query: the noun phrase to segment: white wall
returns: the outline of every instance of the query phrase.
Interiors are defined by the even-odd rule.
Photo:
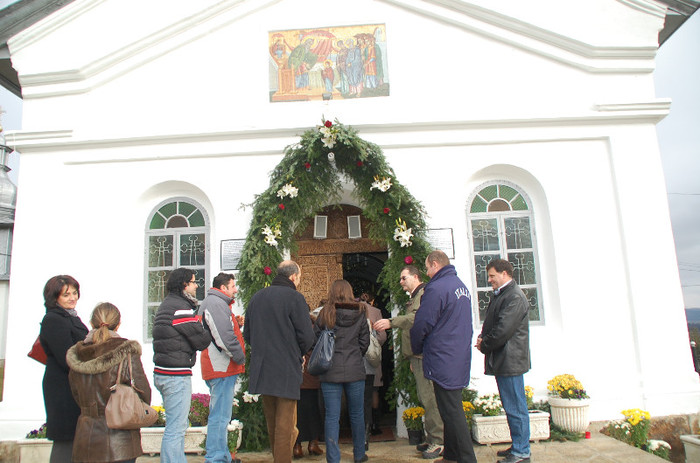
[[[25,92],[23,131],[7,140],[22,153],[21,186],[18,197],[7,340],[7,373],[5,399],[0,405],[0,437],[15,438],[44,422],[40,365],[25,357],[44,312],[41,290],[49,276],[67,272],[80,280],[82,297],[77,310],[85,322],[94,304],[109,299],[125,314],[121,334],[143,341],[144,233],[152,208],[169,197],[189,196],[204,206],[211,221],[209,273],[218,272],[220,240],[246,237],[251,211],[239,209],[268,187],[268,174],[281,159],[283,148],[325,116],[359,128],[361,137],[381,145],[398,178],[427,209],[430,228],[454,228],[456,268],[467,285],[473,289],[467,210],[469,197],[484,181],[505,180],[521,186],[532,201],[539,256],[544,324],[531,327],[532,370],[525,379],[543,399],[547,380],[559,373],[575,373],[593,398],[592,419],[617,418],[621,409],[641,407],[655,415],[698,411],[700,389],[691,362],[654,124],[668,112],[668,102],[655,101],[652,82],[653,52],[648,45],[662,23],[657,15],[601,0],[591,1],[580,22],[592,28],[604,12],[616,14],[622,27],[608,28],[592,43],[583,26],[573,29],[574,39],[539,29],[572,20],[568,14],[544,21],[538,2],[495,13],[490,24],[482,21],[485,10],[473,4],[464,12],[447,11],[429,2],[392,2],[361,0],[348,10],[332,0],[319,10],[312,1],[221,3],[197,16],[192,2],[78,1],[9,43]],[[391,97],[326,102],[268,103],[267,30],[379,22],[387,24]],[[475,350],[472,372],[480,391],[496,390],[492,379],[482,377],[482,356]],[[131,5],[148,17],[161,8],[170,8],[164,20],[129,22]],[[134,25],[123,34],[107,26],[105,21]],[[143,362],[151,370],[151,345],[145,344]],[[195,366],[194,391],[206,391]],[[87,26],[91,26],[96,40],[84,44]],[[77,68],[76,80],[56,78]],[[616,59],[599,57],[615,49]],[[48,59],[57,52],[71,59]]]

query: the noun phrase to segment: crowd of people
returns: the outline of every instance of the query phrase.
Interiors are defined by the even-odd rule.
[[[184,444],[192,391],[191,376],[199,350],[202,376],[210,391],[205,462],[231,463],[227,434],[238,376],[246,370],[246,343],[250,349],[248,368],[249,393],[260,394],[274,462],[287,463],[304,455],[302,443],[308,441],[308,454],[323,455],[319,442],[323,437],[327,462],[341,462],[339,442],[342,397],[345,393],[355,463],[368,461],[369,438],[382,371],[365,356],[372,342],[385,343],[389,328],[401,329],[401,354],[409,360],[419,398],[425,409],[426,440],[417,447],[425,460],[441,458],[438,462],[477,462],[462,405],[461,391],[469,385],[473,330],[470,293],[443,251],[432,251],[425,260],[425,272],[431,281],[423,283],[420,269],[410,264],[401,270],[400,285],[411,296],[404,314],[384,319],[368,294],[356,297],[348,280],[333,281],[327,299],[313,312],[298,289],[302,270],[293,260],[282,261],[271,284],[252,296],[244,318],[233,314],[232,307],[237,290],[234,274],[218,273],[200,305],[196,298],[197,285],[193,269],[177,268],[168,276],[167,294],[156,312],[153,328],[153,383],[162,396],[166,420],[160,453],[162,462],[186,462]],[[132,384],[143,402],[151,403],[151,387],[142,366],[140,343],[118,336],[122,315],[117,307],[107,302],[98,304],[91,314],[89,331],[76,312],[81,285],[69,275],[51,277],[44,287],[46,314],[41,324],[40,341],[47,355],[43,387],[47,419],[47,437],[54,441],[50,462],[133,462],[142,454],[139,429],[110,429],[104,413],[114,383]],[[512,264],[498,258],[487,265],[488,279],[494,291],[476,347],[485,355],[485,373],[495,376],[512,435],[512,447],[499,453],[502,463],[530,462],[529,427],[522,375],[530,368],[527,299],[512,278]],[[322,332],[329,330],[335,335],[332,366],[316,377],[306,369],[310,353]],[[127,359],[133,368],[121,369]]]

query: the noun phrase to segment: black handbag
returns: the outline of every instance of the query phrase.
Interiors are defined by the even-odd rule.
[[[335,330],[323,329],[317,342],[310,356],[307,369],[310,374],[317,376],[327,372],[331,368],[332,364],[335,340]]]

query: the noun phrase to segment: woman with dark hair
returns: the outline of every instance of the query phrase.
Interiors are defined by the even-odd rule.
[[[50,463],[71,462],[75,432],[80,410],[72,396],[68,378],[69,368],[66,362],[66,354],[69,348],[86,337],[88,330],[78,316],[76,307],[80,294],[80,284],[70,275],[57,275],[48,280],[43,290],[46,312],[41,324],[40,342],[47,355],[46,367],[43,382],[43,391],[47,420],[47,437],[53,441]]]
[[[69,379],[73,396],[81,408],[82,412],[78,420],[73,449],[73,463],[110,462],[135,462],[136,458],[142,454],[140,429],[124,430],[108,428],[105,417],[105,409],[111,393],[110,388],[119,380],[123,384],[130,384],[132,380],[139,396],[145,403],[150,403],[151,389],[143,368],[140,358],[142,351],[138,341],[123,339],[116,333],[122,321],[118,307],[106,302],[97,305],[93,311],[90,322],[92,329],[87,335],[84,341],[79,342],[68,350],[66,359],[70,368]],[[121,377],[117,378],[119,366],[123,362]],[[129,356],[131,360],[133,378],[129,371]]]
[[[327,301],[314,324],[317,337],[322,329],[330,329],[335,331],[335,346],[332,366],[328,371],[320,376],[321,385],[325,406],[325,436],[327,463],[339,463],[341,458],[338,442],[342,393],[345,391],[353,441],[353,454],[355,462],[363,462],[368,460],[365,450],[364,401],[365,370],[363,359],[369,345],[369,329],[366,319],[364,304],[355,301],[351,285],[346,280],[337,280],[332,283]]]

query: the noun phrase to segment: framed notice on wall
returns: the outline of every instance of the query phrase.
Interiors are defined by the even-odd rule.
[[[428,242],[433,250],[437,249],[443,251],[449,259],[454,259],[454,253],[453,228],[440,228],[438,229],[430,229],[426,230],[426,238]]]
[[[237,270],[240,260],[245,239],[230,239],[230,240],[221,240],[221,270]]]

